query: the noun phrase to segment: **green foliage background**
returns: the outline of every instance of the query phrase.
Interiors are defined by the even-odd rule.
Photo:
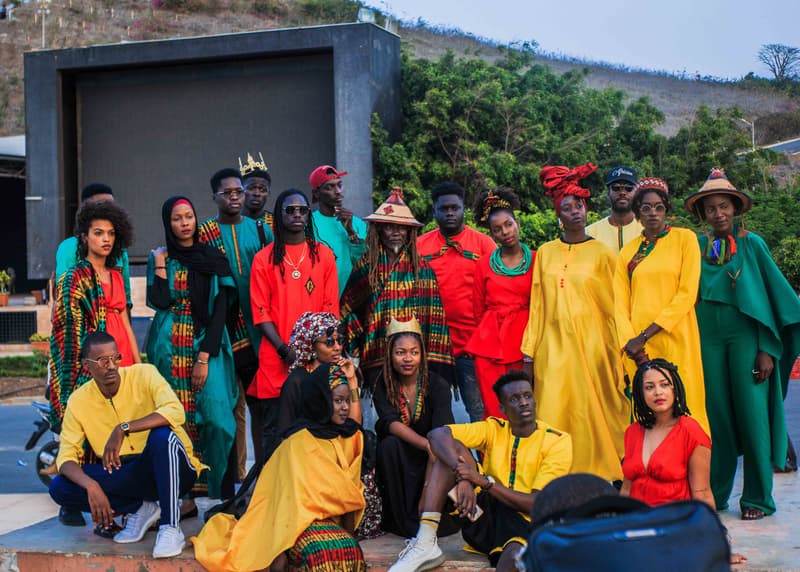
[[[534,64],[530,52],[507,49],[504,57],[492,64],[477,58],[458,58],[451,52],[436,61],[402,56],[402,137],[391,142],[376,115],[372,124],[375,202],[379,204],[393,186],[403,187],[405,198],[418,218],[428,223],[433,218],[428,189],[441,180],[454,180],[466,187],[468,205],[483,187],[506,186],[514,188],[522,199],[523,211],[520,215],[524,241],[534,248],[558,236],[558,224],[549,198],[545,196],[537,175],[542,166],[550,164],[574,166],[590,161],[600,168],[584,182],[593,190],[591,221],[609,213],[602,177],[606,171],[618,164],[634,165],[642,176],[656,176],[668,180],[673,199],[672,224],[702,230],[697,220],[682,209],[683,198],[701,186],[713,166],[723,167],[735,186],[752,194],[756,203],[746,218],[746,227],[760,234],[774,250],[784,238],[800,236],[800,220],[790,207],[800,201],[800,180],[779,189],[769,169],[784,158],[765,149],[750,153],[749,131],[742,129],[740,110],[699,108],[691,123],[669,138],[655,131],[665,115],[645,98],[627,102],[624,92],[614,89],[594,90],[584,86],[586,70],[558,75],[543,66]],[[800,265],[798,250],[791,243],[782,250],[781,267],[787,272],[789,263]]]

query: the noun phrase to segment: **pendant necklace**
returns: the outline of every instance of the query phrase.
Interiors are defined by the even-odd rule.
[[[299,268],[300,264],[304,261],[306,255],[307,247],[307,243],[304,243],[304,247],[300,258],[296,264],[289,255],[288,250],[284,253],[284,260],[287,264],[293,268],[293,270],[291,273],[291,277],[296,280],[300,279],[301,275]]]

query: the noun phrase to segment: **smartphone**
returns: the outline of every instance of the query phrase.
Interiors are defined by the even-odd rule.
[[[468,520],[475,522],[484,512],[482,508],[476,504],[473,511],[471,515],[467,516]],[[456,492],[457,486],[455,486],[448,491],[448,497],[452,500],[454,504],[457,503],[457,496]]]

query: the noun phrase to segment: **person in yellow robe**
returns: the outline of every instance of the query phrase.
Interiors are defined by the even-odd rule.
[[[590,163],[572,170],[562,167],[544,167],[539,176],[549,195],[553,196],[555,209],[564,228],[563,237],[540,246],[533,271],[529,322],[521,346],[522,353],[533,358],[534,394],[539,418],[573,436],[573,472],[589,472],[610,481],[622,479],[621,461],[624,451],[623,435],[630,419],[630,404],[624,393],[624,377],[614,322],[613,292],[610,287],[616,258],[611,248],[586,234],[586,199],[591,193],[578,185],[578,180],[591,174],[596,168]]]
[[[710,431],[705,406],[705,393],[699,333],[694,307],[697,297],[701,268],[701,256],[697,238],[691,230],[671,227],[665,223],[670,209],[669,190],[666,182],[657,178],[645,178],[637,182],[633,204],[634,215],[642,222],[644,229],[642,235],[624,246],[618,257],[614,281],[614,293],[619,344],[628,358],[623,361],[629,379],[633,379],[638,363],[656,358],[664,358],[677,366],[685,385],[687,405],[692,416],[710,436]]]
[[[331,569],[349,572],[363,572],[366,567],[361,549],[351,534],[361,519],[365,506],[360,472],[363,446],[361,427],[350,415],[350,392],[343,369],[337,365],[323,365],[316,369],[303,385],[304,418],[298,420],[262,470],[248,508],[240,520],[229,514],[217,513],[207,522],[198,536],[191,539],[195,547],[195,559],[211,572],[231,572],[261,570],[271,566],[273,570],[296,569],[309,571]]]

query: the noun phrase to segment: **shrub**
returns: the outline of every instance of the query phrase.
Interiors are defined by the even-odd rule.
[[[800,238],[796,237],[788,237],[781,240],[777,247],[773,249],[772,253],[775,261],[778,266],[795,291],[800,292]]]

